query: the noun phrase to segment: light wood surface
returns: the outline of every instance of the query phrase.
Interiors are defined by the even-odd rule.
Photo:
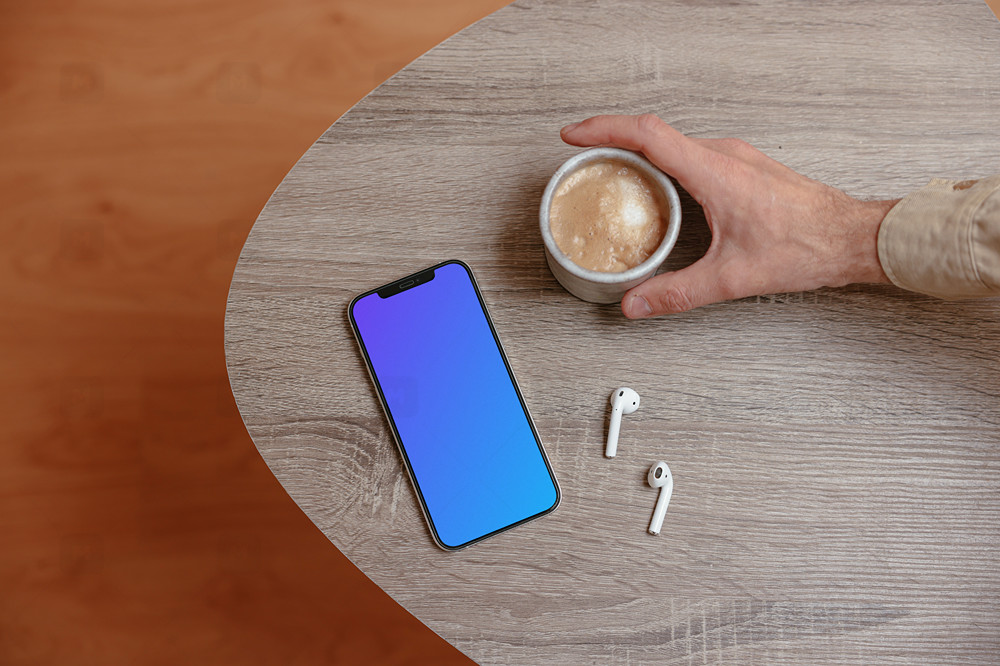
[[[226,351],[233,392],[253,440],[284,488],[331,541],[392,597],[470,657],[484,663],[986,663],[1000,650],[1000,423],[998,419],[1000,304],[993,300],[947,304],[887,287],[857,287],[751,299],[646,322],[626,322],[615,307],[585,304],[564,293],[547,270],[537,230],[537,205],[547,178],[573,150],[557,140],[560,125],[598,112],[655,112],[693,137],[739,136],[801,172],[862,197],[899,197],[935,176],[961,178],[999,173],[1000,27],[981,2],[808,3],[778,0],[750,5],[625,0],[617,3],[519,0],[418,59],[334,124],[290,172],[258,218],[236,268],[227,308]],[[433,546],[349,330],[345,307],[354,294],[452,256],[472,265],[561,484],[564,503],[554,514],[454,555]],[[642,395],[642,408],[624,421],[618,458],[602,458],[610,391],[624,383]],[[643,481],[650,462],[668,460],[676,487],[661,537],[644,533],[656,495]],[[683,230],[667,269],[689,264],[706,249],[709,235],[699,208],[685,196]]]

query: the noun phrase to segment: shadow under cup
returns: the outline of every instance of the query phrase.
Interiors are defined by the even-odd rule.
[[[587,150],[577,154],[562,164],[549,181],[542,198],[540,209],[540,228],[545,248],[547,263],[554,277],[568,292],[585,301],[604,304],[618,302],[628,290],[653,276],[669,255],[677,239],[680,227],[681,213],[679,197],[669,177],[638,153],[616,148],[601,147]],[[646,175],[651,183],[660,190],[661,200],[667,202],[670,210],[666,232],[657,249],[641,264],[621,272],[602,272],[585,268],[575,263],[560,250],[551,232],[549,217],[553,197],[564,180],[577,170],[590,164],[609,160],[622,162]]]

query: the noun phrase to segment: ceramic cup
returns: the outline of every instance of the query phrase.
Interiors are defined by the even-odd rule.
[[[626,291],[653,276],[672,250],[680,229],[681,214],[679,197],[669,177],[638,153],[616,148],[600,147],[586,150],[574,156],[561,165],[550,180],[543,194],[540,209],[540,228],[549,267],[555,278],[568,292],[585,301],[597,303],[612,303],[620,301]],[[607,160],[615,160],[623,162],[647,175],[651,183],[662,191],[662,200],[668,202],[670,209],[667,229],[661,244],[646,261],[628,270],[614,273],[591,270],[575,264],[559,249],[552,235],[549,224],[549,214],[553,196],[564,179],[577,170],[592,163]]]

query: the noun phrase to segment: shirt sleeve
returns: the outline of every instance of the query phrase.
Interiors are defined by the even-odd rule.
[[[879,229],[877,247],[882,268],[893,283],[901,288],[947,299],[958,299],[1000,295],[1000,175],[975,181],[932,180],[929,184],[904,198],[889,211]]]

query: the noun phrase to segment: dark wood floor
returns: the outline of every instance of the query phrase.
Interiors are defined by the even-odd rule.
[[[105,0],[0,0],[0,530],[0,664],[171,664],[468,663],[464,657],[398,606],[346,560],[295,506],[262,462],[243,426],[229,390],[223,352],[223,319],[229,281],[244,239],[261,207],[289,168],[325,128],[379,82],[450,34],[505,4],[505,0],[241,0],[185,2]]]

